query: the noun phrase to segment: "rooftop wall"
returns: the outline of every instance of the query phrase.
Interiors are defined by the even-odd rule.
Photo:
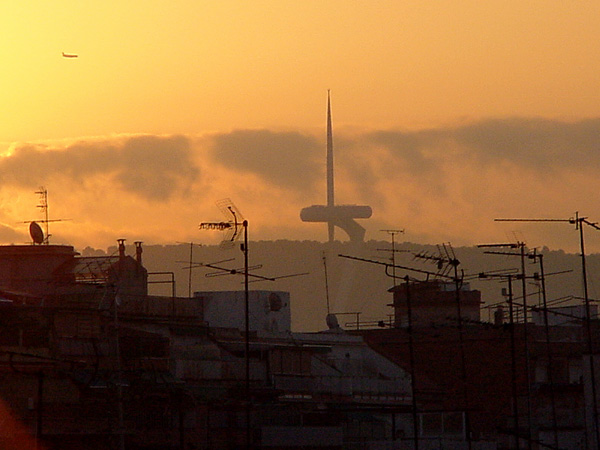
[[[8,246],[0,246],[0,286],[6,290],[22,291],[34,295],[42,295],[53,291],[55,287],[53,283],[55,270],[60,266],[74,259],[77,254],[72,246],[54,245],[12,245]]]

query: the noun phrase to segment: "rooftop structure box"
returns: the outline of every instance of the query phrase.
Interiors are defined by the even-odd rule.
[[[398,285],[389,290],[393,293],[394,322],[396,327],[408,327],[408,314],[410,306],[412,326],[424,327],[449,323],[456,324],[459,318],[458,313],[456,283],[437,280],[431,280]],[[471,290],[468,283],[464,283],[459,290],[460,311],[461,321],[480,321],[481,292],[477,290]]]
[[[249,308],[249,330],[261,333],[286,333],[291,331],[290,292],[254,290],[248,292]],[[194,293],[194,297],[201,299],[205,321],[212,327],[234,328],[242,330],[245,328],[245,291],[205,291]]]

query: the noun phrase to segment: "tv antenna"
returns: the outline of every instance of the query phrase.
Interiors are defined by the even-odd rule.
[[[392,275],[394,287],[396,284],[395,261],[396,252],[406,252],[406,250],[396,250],[395,245],[395,235],[400,233],[404,234],[404,229],[385,229],[383,230],[379,230],[388,233],[391,237],[391,249],[378,249],[378,250],[391,252],[391,256],[390,259],[392,263]]]
[[[202,229],[226,231],[226,236],[219,246],[223,249],[232,248],[243,233],[243,244],[240,246],[244,256],[244,266],[241,272],[236,269],[229,269],[212,264],[203,264],[203,266],[218,270],[225,271],[235,274],[240,274],[244,275],[244,297],[245,309],[244,313],[245,323],[245,385],[246,407],[246,447],[250,448],[251,439],[250,420],[250,361],[249,357],[250,351],[249,308],[249,279],[251,276],[262,280],[275,280],[275,278],[264,277],[248,273],[250,269],[249,263],[248,250],[248,221],[244,219],[240,212],[230,199],[226,198],[216,202],[217,206],[228,220],[225,222],[201,222],[198,228]]]
[[[206,277],[212,277],[221,275],[238,274],[254,278],[251,282],[262,281],[274,281],[278,279],[304,275],[309,273],[303,273],[271,277],[263,276],[251,273],[251,270],[262,268],[262,264],[249,266],[247,258],[248,248],[247,235],[248,221],[243,219],[242,214],[229,198],[216,201],[216,204],[228,220],[227,222],[202,222],[198,228],[202,229],[226,231],[224,239],[220,243],[220,248],[225,249],[232,248],[240,237],[244,234],[244,243],[240,246],[245,258],[244,268],[228,268],[216,265],[225,262],[232,261],[233,259],[226,260],[214,263],[194,263],[194,267],[209,267],[217,271],[205,274]]]
[[[450,243],[447,244],[437,245],[438,254],[425,251],[414,254],[414,259],[420,259],[428,261],[436,265],[437,269],[435,276],[443,278],[452,278],[458,283],[459,279],[458,274],[458,266],[460,265],[460,261],[456,257],[455,253]],[[453,268],[454,270],[454,278],[449,275]]]
[[[49,245],[49,238],[51,235],[49,232],[49,222],[57,222],[70,219],[49,219],[48,192],[45,187],[41,186],[35,193],[39,195],[39,203],[36,208],[40,208],[43,214],[43,219],[36,221],[25,221],[21,223],[29,223],[29,230],[30,236],[34,245]],[[40,223],[45,224],[45,234],[40,224]]]
[[[597,222],[591,222],[585,217],[581,217],[577,211],[574,216],[567,219],[553,218],[498,218],[493,220],[500,222],[558,222],[574,224],[579,233],[581,256],[582,279],[583,283],[585,311],[586,315],[585,326],[587,345],[587,351],[589,356],[593,410],[592,412],[593,418],[593,430],[595,438],[596,446],[600,447],[600,428],[598,422],[599,413],[598,406],[595,367],[593,362],[594,348],[591,326],[591,317],[590,302],[588,288],[586,262],[584,239],[584,224],[596,230],[600,231],[600,227]]]
[[[248,235],[248,221],[243,219],[242,215],[229,198],[217,201],[216,204],[229,221],[225,222],[201,222],[198,229],[218,230],[227,231],[226,238],[221,242],[220,247],[224,249],[233,247],[236,241],[240,236],[240,226],[243,230],[244,242],[241,247],[244,257],[244,269],[243,273],[244,277],[245,308],[244,314],[245,322],[245,380],[246,414],[246,447],[250,448],[251,439],[250,434],[250,364],[249,355],[250,351],[249,334],[249,293]]]
[[[479,248],[492,248],[500,250],[492,250],[484,251],[484,253],[489,254],[520,257],[521,265],[521,271],[520,276],[522,287],[523,333],[526,360],[525,367],[527,387],[527,421],[528,425],[527,429],[528,437],[531,438],[532,420],[531,389],[530,355],[528,321],[529,311],[526,287],[527,285],[527,278],[525,266],[526,254],[526,246],[525,242],[518,241],[515,243],[510,242],[506,243],[482,244],[478,245]],[[509,307],[511,318],[511,333],[514,333],[512,321],[513,321],[513,300],[511,297]],[[506,251],[502,249],[517,250],[519,251]],[[518,429],[518,421],[516,427]]]
[[[216,265],[225,262],[234,261],[235,258],[225,260],[208,264],[202,263],[197,263],[195,267],[208,267],[216,270],[213,272],[209,272],[204,275],[208,278],[227,275],[244,274],[244,267],[230,269],[222,267]],[[253,265],[248,267],[248,271],[262,268],[262,263],[257,265]],[[250,273],[249,276],[255,276]]]
[[[225,222],[202,222],[199,227],[200,229],[219,230],[225,232],[225,236],[220,245],[221,248],[226,249],[232,248],[237,240],[241,237],[243,229],[245,237],[247,237],[247,228],[248,222],[243,217],[241,213],[231,200],[227,198],[216,202],[217,206],[228,220]],[[245,241],[244,247],[248,244]],[[241,251],[245,251],[243,247]]]
[[[212,272],[205,273],[205,277],[209,278],[214,277],[232,275],[246,275],[246,267],[233,268],[229,268],[222,265],[223,263],[235,261],[235,257],[230,259],[224,260],[212,263],[193,263],[193,268],[206,267],[215,270]],[[270,277],[257,274],[250,271],[262,268],[262,264],[247,266],[247,275],[253,279],[248,283],[263,281],[275,281],[281,279],[304,275],[308,274],[309,272],[286,275]]]

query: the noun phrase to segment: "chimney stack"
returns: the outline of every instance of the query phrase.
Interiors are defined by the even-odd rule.
[[[142,264],[142,251],[143,253],[142,247],[142,243],[141,241],[137,241],[135,242],[134,242],[136,249],[136,260],[141,266]]]
[[[120,259],[124,259],[125,257],[125,243],[124,245],[125,239],[117,239],[117,240],[119,247],[119,257]]]
[[[499,326],[503,325],[504,321],[504,311],[502,305],[499,305],[495,311],[494,312],[494,325]]]

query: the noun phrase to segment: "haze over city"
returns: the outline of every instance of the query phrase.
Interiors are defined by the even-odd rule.
[[[31,1],[0,6],[0,24],[5,44],[0,51],[2,68],[0,147],[0,242],[21,243],[30,240],[26,221],[41,219],[36,192],[43,185],[48,191],[50,219],[71,219],[50,224],[51,242],[105,248],[120,237],[152,244],[181,242],[218,243],[221,235],[198,230],[199,221],[223,219],[214,201],[230,197],[250,222],[250,240],[327,240],[327,226],[300,222],[299,211],[308,205],[325,203],[325,126],[327,89],[331,89],[337,202],[370,205],[374,215],[360,224],[367,229],[365,239],[387,239],[381,229],[406,229],[404,239],[422,243],[452,242],[455,246],[520,239],[530,245],[578,251],[578,235],[568,224],[539,225],[493,222],[500,217],[570,218],[577,210],[592,221],[599,220],[600,66],[600,5],[596,2],[495,1],[379,2],[180,1],[176,6],[156,1],[125,1],[118,4]],[[600,252],[600,237],[590,231],[586,250]]]

